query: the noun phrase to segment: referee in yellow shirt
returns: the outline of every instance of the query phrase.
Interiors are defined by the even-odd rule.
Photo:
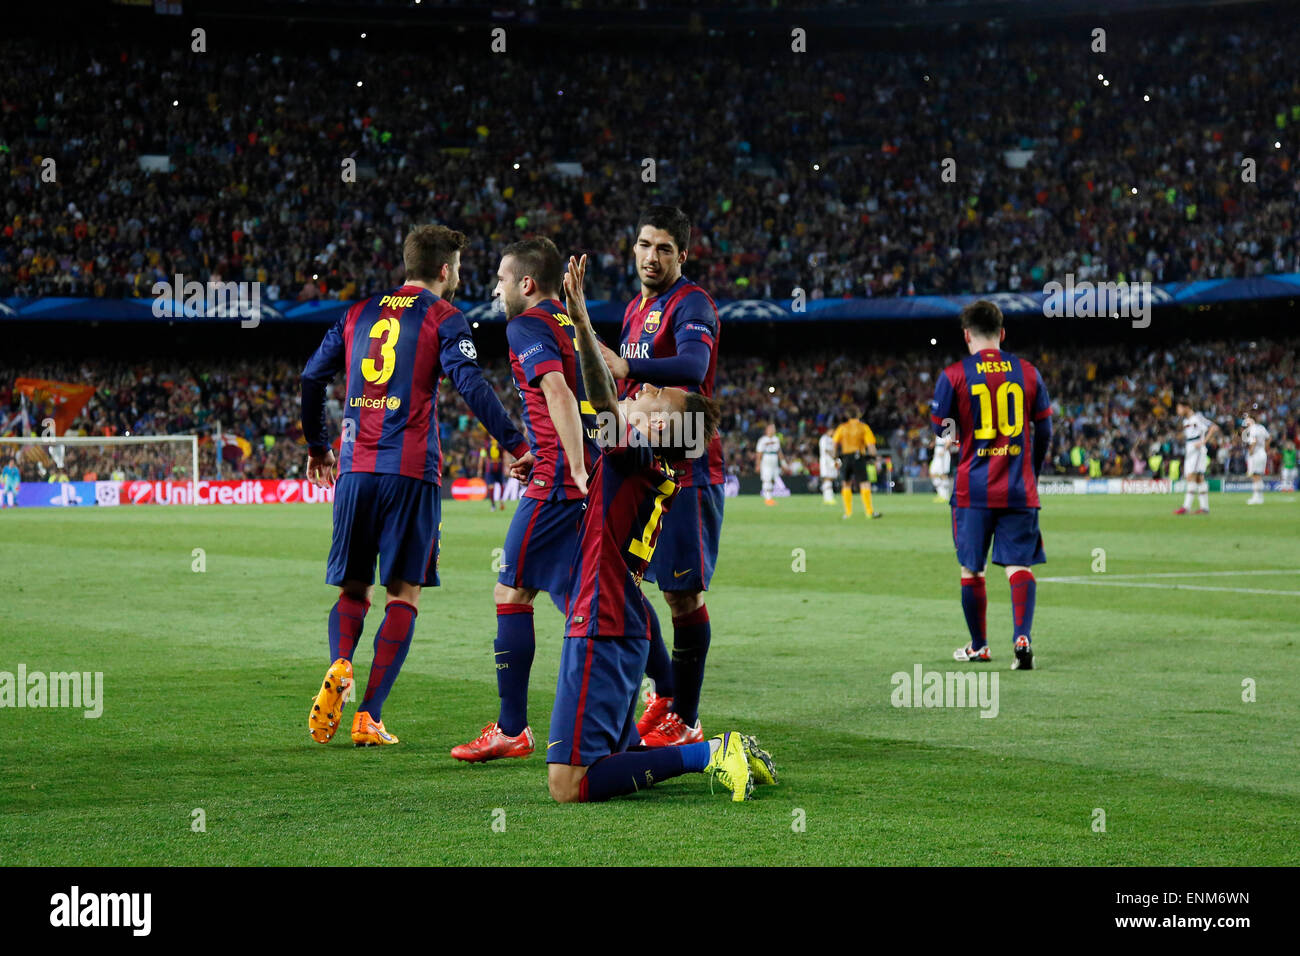
[[[863,482],[859,487],[859,476],[866,477],[866,462],[864,456],[869,455],[873,460],[877,453],[875,437],[870,428],[859,419],[859,412],[855,407],[847,410],[847,419],[835,428],[832,437],[837,455],[842,461],[841,471],[842,493],[845,511],[844,518],[849,519],[853,511],[853,490],[860,490],[865,512],[869,518],[878,518],[882,516],[873,510],[870,482]]]

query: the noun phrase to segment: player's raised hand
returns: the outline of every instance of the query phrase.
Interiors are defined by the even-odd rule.
[[[333,486],[337,477],[337,464],[332,449],[326,449],[325,453],[320,456],[309,453],[306,473],[309,481],[318,487],[325,488]]]
[[[570,256],[564,280],[567,314],[576,322],[590,323],[589,316],[587,310],[583,286],[587,264],[587,255],[583,254],[580,259]]]

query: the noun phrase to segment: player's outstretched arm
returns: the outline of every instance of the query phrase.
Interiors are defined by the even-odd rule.
[[[577,399],[566,382],[562,373],[557,371],[550,371],[543,375],[540,383],[547,405],[547,409],[574,477],[584,495],[586,490],[586,469],[583,450],[583,429]]]
[[[567,313],[574,322],[576,335],[576,344],[580,360],[587,399],[597,413],[618,414],[617,392],[613,376],[601,353],[587,310],[583,288],[587,258],[585,253],[580,260],[570,257],[564,281]]]
[[[308,447],[308,461],[306,471],[308,480],[319,487],[331,487],[337,478],[337,463],[329,442],[329,430],[326,415],[326,395],[330,382],[343,367],[346,351],[344,328],[347,317],[346,313],[326,334],[317,350],[304,368],[300,381],[301,424]]]
[[[1049,416],[1033,423],[1033,441],[1032,446],[1034,476],[1040,475],[1051,445],[1052,433],[1051,417]]]
[[[606,358],[618,378],[630,378],[664,386],[698,386],[702,384],[707,374],[710,356],[710,347],[697,339],[678,344],[678,355],[651,359],[622,359],[606,348]]]
[[[956,437],[954,433],[955,419],[953,408],[955,401],[955,392],[946,368],[937,377],[935,390],[930,405],[930,419],[934,434],[946,439]]]
[[[344,333],[345,315],[328,330],[320,345],[305,366],[300,379],[301,399],[301,421],[304,438],[313,454],[322,455],[329,448],[328,426],[326,419],[326,394],[329,384],[343,367],[346,347]]]

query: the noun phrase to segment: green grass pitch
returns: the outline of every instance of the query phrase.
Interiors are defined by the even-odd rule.
[[[782,780],[742,805],[694,774],[606,804],[555,806],[546,793],[544,756],[469,767],[447,754],[496,715],[492,562],[509,520],[480,503],[445,504],[441,589],[425,591],[410,656],[384,712],[399,747],[355,750],[343,733],[325,748],[308,740],[305,714],[326,666],[325,624],[334,591],[322,582],[331,521],[328,506],[132,507],[0,512],[0,671],[103,671],[105,704],[99,720],[69,709],[0,709],[0,865],[221,864],[608,864],[1233,865],[1298,863],[1300,699],[1300,506],[1291,495],[1248,509],[1244,495],[1214,495],[1212,516],[1173,518],[1173,497],[1048,499],[1042,521],[1049,561],[1039,583],[1035,634],[1040,670],[1011,672],[1010,597],[1000,569],[990,568],[989,634],[1000,682],[997,718],[983,719],[978,709],[893,707],[891,674],[959,670],[950,652],[966,640],[946,507],[924,498],[878,497],[885,519],[847,521],[812,495],[765,509],[757,499],[729,500],[719,565],[708,603],[714,626],[702,711],[706,732],[737,728],[756,734],[775,756]],[[545,740],[558,660],[561,616],[541,597],[529,721]],[[363,681],[380,616],[372,609],[356,662]],[[191,570],[201,547],[207,570]],[[1257,699],[1242,700],[1248,678]]]

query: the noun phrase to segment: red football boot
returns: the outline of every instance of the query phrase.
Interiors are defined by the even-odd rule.
[[[704,738],[701,725],[698,719],[694,727],[688,727],[679,715],[669,710],[657,727],[648,734],[642,737],[642,745],[648,747],[663,747],[702,742]]]
[[[643,739],[653,731],[670,711],[673,698],[657,696],[652,690],[649,697],[644,711],[637,723],[638,733]]]
[[[477,739],[453,748],[450,755],[457,759],[468,762],[482,762],[490,760],[511,757],[523,758],[533,754],[535,747],[535,740],[531,728],[526,726],[520,734],[514,737],[507,736],[499,728],[495,721],[484,727]]]

